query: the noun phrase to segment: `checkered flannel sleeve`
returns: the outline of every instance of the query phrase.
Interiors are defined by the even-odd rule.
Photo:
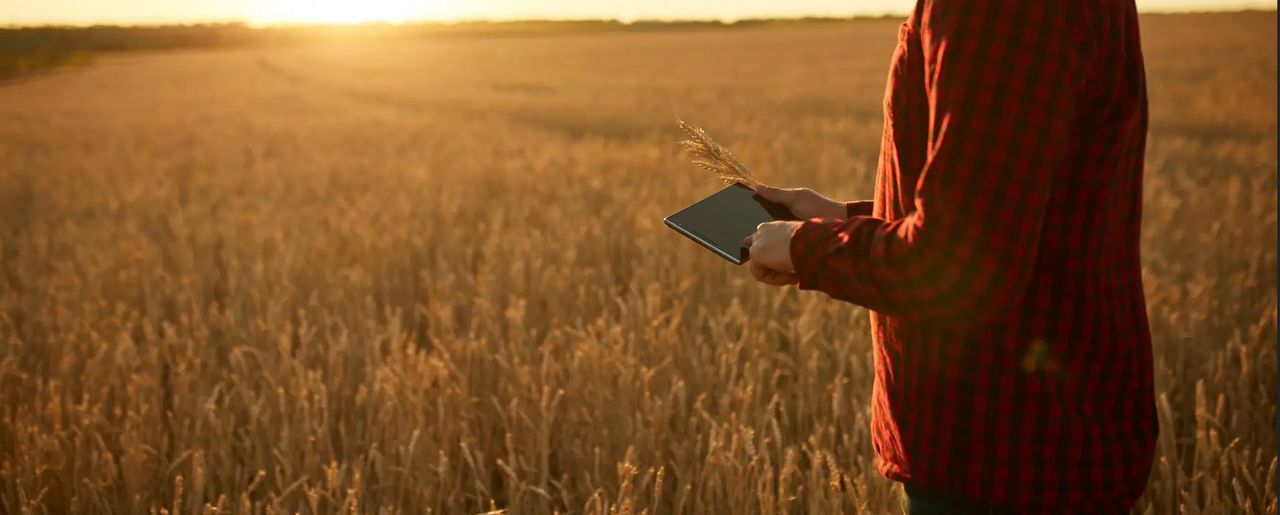
[[[896,221],[857,215],[846,220],[814,219],[804,222],[793,235],[790,252],[802,287],[903,319],[937,319],[978,322],[1002,310],[1021,295],[1031,273],[1055,172],[1063,160],[1073,121],[1075,89],[1083,73],[1085,47],[1075,43],[1071,20],[1054,10],[1052,2],[993,0],[978,2],[927,2],[920,26],[926,77],[925,96],[930,115],[927,158],[919,176],[913,211]],[[1053,228],[1057,231],[1088,231],[1088,227]]]

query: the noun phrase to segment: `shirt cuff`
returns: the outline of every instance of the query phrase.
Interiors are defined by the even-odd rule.
[[[798,279],[798,287],[803,290],[812,290],[819,289],[821,267],[819,266],[822,260],[832,249],[832,242],[844,221],[837,220],[814,218],[804,222],[792,233],[790,245],[790,253],[793,266]]]
[[[874,201],[868,200],[864,200],[860,201],[845,202],[846,210],[846,218],[852,218],[858,216],[872,216],[873,207]]]

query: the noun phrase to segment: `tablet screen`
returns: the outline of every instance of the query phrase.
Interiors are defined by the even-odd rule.
[[[666,218],[667,225],[729,261],[739,264],[748,260],[747,248],[742,245],[745,238],[754,233],[759,224],[770,221],[796,219],[785,207],[757,196],[752,189],[739,183],[735,183]]]

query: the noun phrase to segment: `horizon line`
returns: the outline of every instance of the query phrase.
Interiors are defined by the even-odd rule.
[[[747,22],[790,21],[841,21],[874,20],[908,15],[910,11],[886,11],[879,13],[822,14],[799,14],[788,16],[700,17],[659,17],[626,19],[618,17],[503,17],[497,16],[481,17],[433,18],[428,17],[402,20],[370,20],[355,22],[291,22],[287,21],[271,22],[257,22],[244,18],[195,20],[151,21],[40,22],[30,23],[18,23],[0,22],[0,29],[59,28],[82,28],[105,27],[128,28],[221,26],[243,26],[256,29],[381,26],[404,26],[480,24],[551,23],[614,23],[623,25],[697,23],[730,25]],[[1140,15],[1181,15],[1251,13],[1277,13],[1276,5],[1256,5],[1242,3],[1222,8],[1172,9],[1139,9]]]

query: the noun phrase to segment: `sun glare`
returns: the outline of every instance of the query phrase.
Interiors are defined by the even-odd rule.
[[[436,20],[444,18],[447,14],[438,2],[419,0],[261,0],[253,17],[253,23],[259,25],[302,23],[349,24],[372,22],[403,22],[423,20]]]

